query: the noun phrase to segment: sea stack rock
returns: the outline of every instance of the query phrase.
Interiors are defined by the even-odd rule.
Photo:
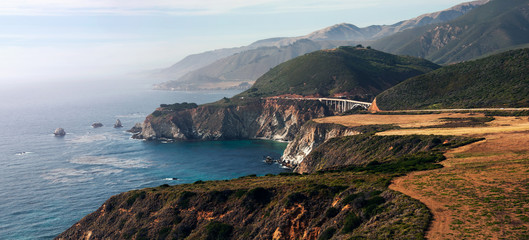
[[[103,124],[99,122],[95,122],[97,123],[93,123],[92,126],[94,128],[98,128],[103,126]]]
[[[54,135],[57,136],[65,136],[66,134],[65,130],[62,128],[58,128],[54,131]]]
[[[119,128],[123,127],[123,126],[120,120],[118,119],[117,119],[114,125],[114,128]]]
[[[128,132],[138,134],[136,133],[141,133],[142,129],[142,123],[136,123],[131,129],[127,130]]]

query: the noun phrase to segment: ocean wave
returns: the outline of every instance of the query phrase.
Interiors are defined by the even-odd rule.
[[[20,156],[33,153],[34,152],[18,152],[14,155]]]
[[[130,169],[131,168],[146,168],[150,165],[145,160],[137,159],[124,159],[111,157],[89,156],[83,156],[70,160],[70,163],[86,165],[106,165],[118,168]]]
[[[89,135],[84,135],[77,138],[71,140],[71,142],[76,143],[90,143],[98,141],[105,141],[109,139],[108,136],[107,136],[103,134],[91,135],[87,134]]]
[[[119,118],[145,118],[148,114],[141,113],[137,112],[138,113],[132,113],[124,115],[117,115],[114,117]]]
[[[121,173],[124,170],[116,169],[110,169],[96,168],[85,170],[81,170],[70,168],[57,168],[59,169],[54,169],[40,176],[44,179],[52,182],[53,183],[67,183],[84,182],[92,180],[97,177],[106,176],[113,174]]]
[[[165,178],[162,180],[171,181],[175,181],[179,179],[177,178]]]

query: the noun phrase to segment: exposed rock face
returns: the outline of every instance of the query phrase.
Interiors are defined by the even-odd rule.
[[[416,239],[423,235],[429,223],[430,215],[426,207],[416,200],[387,189],[381,184],[375,184],[383,178],[377,175],[363,176],[353,173],[345,173],[346,175],[325,174],[319,175],[251,178],[193,184],[160,187],[133,191],[113,196],[97,210],[82,219],[54,239],[216,239],[259,240],[268,239],[293,240],[302,239],[306,240],[329,239],[350,239],[355,235],[360,239]],[[348,232],[342,227],[351,217],[355,217],[356,221],[355,232]],[[375,207],[376,211],[365,211]]]
[[[93,128],[98,128],[103,126],[103,124],[98,122],[94,123],[91,125]]]
[[[54,135],[57,136],[65,136],[66,134],[65,130],[62,128],[58,128],[54,131]]]
[[[137,134],[141,133],[143,128],[143,124],[141,123],[137,123],[130,129],[126,131],[132,133]]]
[[[341,136],[346,136],[360,134],[358,131],[341,125],[333,124],[320,124],[313,122],[308,122],[302,126],[295,139],[289,143],[281,159],[282,164],[294,168],[296,172],[306,172],[306,170],[297,167],[312,150],[329,139]]]
[[[120,119],[117,119],[114,125],[114,128],[119,128],[123,127],[122,123],[121,123]]]
[[[226,106],[212,105],[206,105],[195,108],[178,111],[172,111],[160,108],[146,118],[141,133],[134,135],[134,138],[151,140],[160,139],[191,140],[217,140],[240,139],[267,139],[288,141],[293,140],[302,125],[310,119],[328,116],[334,114],[325,105],[317,101],[300,101],[280,99],[259,99],[237,105]]]

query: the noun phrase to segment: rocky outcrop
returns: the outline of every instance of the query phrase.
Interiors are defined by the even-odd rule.
[[[143,128],[143,124],[141,123],[137,123],[130,129],[126,131],[132,133],[134,134],[138,134],[141,133]]]
[[[113,196],[97,210],[82,219],[54,239],[221,239],[250,240],[275,239],[279,240],[356,239],[417,239],[423,236],[430,219],[430,215],[426,207],[416,200],[390,190],[380,182],[389,181],[382,176],[374,174],[361,176],[352,172],[345,172],[338,174],[286,175],[280,176],[248,177],[227,181],[215,181],[173,186],[163,185],[159,187],[132,191]]]
[[[241,139],[266,139],[288,141],[293,140],[304,123],[311,119],[335,114],[319,101],[300,101],[284,99],[255,99],[236,104],[226,103],[216,103],[178,111],[174,111],[167,108],[159,108],[144,120],[142,131],[134,136],[134,138],[151,140],[162,139],[189,140],[218,140]]]
[[[65,130],[62,128],[58,128],[54,131],[54,135],[57,136],[65,136],[66,134]]]
[[[114,125],[114,128],[122,128],[123,126],[120,120],[121,119],[117,119]]]
[[[281,163],[291,168],[295,168],[297,172],[304,172],[304,170],[296,168],[312,150],[329,139],[341,136],[346,136],[360,134],[358,131],[341,125],[333,124],[321,124],[311,121],[303,125],[295,139],[288,144],[281,159]]]
[[[93,123],[91,126],[94,128],[98,128],[103,126],[103,124],[99,122],[95,122],[97,123]]]

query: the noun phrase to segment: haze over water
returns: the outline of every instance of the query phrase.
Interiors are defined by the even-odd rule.
[[[268,155],[278,158],[287,144],[268,141],[235,141],[162,143],[133,140],[125,130],[130,129],[136,122],[140,122],[161,103],[189,102],[206,103],[237,94],[232,91],[222,91],[211,93],[150,91],[149,85],[100,81],[90,82],[54,83],[0,89],[0,123],[4,131],[0,138],[0,220],[0,239],[51,239],[89,213],[94,211],[111,196],[129,190],[166,184],[173,185],[203,180],[229,179],[252,174],[261,175],[286,171],[278,165],[268,165],[261,160]],[[58,127],[64,128],[68,134],[64,137],[53,137],[53,131]],[[112,126],[118,117],[125,127],[116,130]],[[93,129],[90,125],[96,121],[105,124],[102,128]],[[175,182],[170,178],[179,178]]]

